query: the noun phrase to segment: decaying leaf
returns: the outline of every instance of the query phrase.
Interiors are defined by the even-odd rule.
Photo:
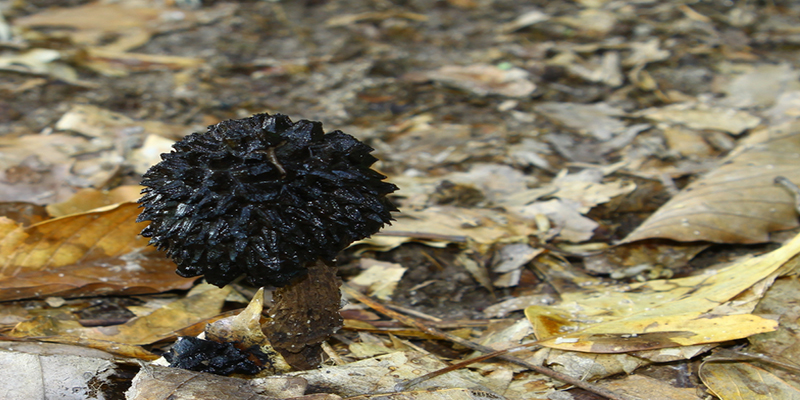
[[[698,400],[703,399],[697,393],[697,388],[682,388],[673,386],[662,380],[653,378],[643,375],[630,375],[618,380],[614,380],[602,383],[602,386],[618,393],[623,393],[645,399],[652,400]]]
[[[800,76],[800,71],[792,68],[789,64],[783,63],[778,65],[765,63],[751,66],[746,66],[747,70],[740,74],[735,76],[728,82],[720,86],[720,90],[727,95],[722,101],[725,105],[739,108],[758,107],[767,107],[771,105],[785,92],[800,89],[800,84],[797,80]]]
[[[136,203],[125,203],[86,213],[50,220],[25,228],[7,219],[0,221],[0,300],[53,296],[91,296],[101,294],[134,294],[151,293],[190,287],[193,281],[176,275],[174,271],[174,264],[159,252],[147,247],[147,240],[138,236],[144,224],[134,222],[139,211]]]
[[[724,362],[709,362],[702,365],[699,373],[702,380],[713,394],[722,399],[756,399],[763,398],[786,399],[800,399],[800,389],[789,384],[775,375],[770,371],[749,363],[740,362],[736,363]]]
[[[62,217],[68,215],[86,212],[95,209],[115,204],[130,202],[135,202],[141,195],[142,186],[136,185],[130,185],[128,186],[120,186],[108,191],[103,191],[91,188],[82,189],[75,193],[71,198],[64,202],[50,204],[46,206],[47,212],[53,217]]]
[[[523,98],[530,95],[536,89],[536,85],[528,79],[529,73],[521,68],[511,68],[503,69],[496,66],[481,64],[465,66],[444,66],[436,70],[420,74],[409,74],[405,78],[414,81],[430,80],[468,91],[478,96],[497,95],[514,98]]]
[[[407,391],[399,393],[389,394],[380,394],[349,397],[348,400],[502,400],[506,398],[490,392],[478,390],[455,388],[440,388],[415,391]]]
[[[683,125],[689,128],[700,130],[707,129],[723,131],[736,135],[743,133],[745,130],[754,128],[759,125],[761,119],[747,112],[732,109],[703,107],[694,107],[691,105],[680,104],[662,108],[645,110],[641,112],[642,116],[654,121]]]
[[[627,115],[624,110],[612,107],[605,103],[601,103],[589,105],[573,103],[542,103],[534,107],[536,111],[557,122],[575,130],[582,134],[588,135],[602,141],[607,141],[624,130],[625,125],[618,117]]]
[[[29,343],[3,342],[0,346],[0,368],[3,372],[3,378],[0,382],[0,392],[5,399],[41,399],[56,398],[68,400],[80,400],[84,399],[99,400],[107,399],[105,392],[113,384],[111,378],[118,373],[112,356],[104,352],[83,347],[46,343]]]
[[[273,400],[277,397],[302,399],[307,386],[305,381],[301,378],[284,376],[271,378],[263,378],[256,380],[247,380],[154,365],[145,365],[133,380],[133,384],[126,393],[126,399],[131,400],[203,399],[235,400],[242,399],[265,400]]]
[[[423,241],[430,245],[443,247],[449,243],[473,241],[480,246],[489,246],[501,240],[512,241],[516,238],[521,238],[534,233],[534,228],[527,222],[517,219],[510,215],[499,211],[484,209],[449,207],[431,207],[420,211],[407,210],[397,216],[396,221],[377,234],[356,244],[362,243],[385,250],[391,249],[411,240]]]
[[[397,352],[351,363],[342,366],[321,368],[314,370],[295,372],[290,375],[306,379],[308,384],[324,391],[346,397],[394,391],[395,385],[402,382],[442,368],[446,365],[434,357],[416,352]],[[419,384],[413,389],[425,389],[438,387],[471,389],[491,393],[481,382],[482,378],[479,374],[466,370],[459,370],[429,380]]]
[[[390,299],[392,294],[398,283],[407,269],[398,264],[394,263],[382,262],[374,259],[362,258],[359,265],[365,270],[355,277],[351,279],[348,283],[357,287],[361,287],[366,288],[368,294],[377,298],[384,300]]]
[[[207,284],[197,287],[186,297],[168,304],[145,316],[134,318],[122,325],[97,328],[89,328],[82,332],[71,332],[94,339],[118,343],[135,344],[149,344],[169,338],[174,338],[181,329],[206,321],[220,314],[224,302],[231,290],[229,286],[221,289]]]
[[[617,353],[727,341],[777,329],[777,321],[750,314],[755,306],[757,299],[779,274],[788,272],[781,267],[800,252],[800,235],[790,242],[773,252],[757,257],[745,259],[727,267],[701,275],[669,280],[656,280],[628,286],[562,294],[563,303],[555,307],[537,306],[526,308],[526,314],[543,346],[566,350],[599,353]],[[757,293],[747,292],[751,288],[758,288]],[[594,321],[589,323],[577,321]]]
[[[784,126],[761,130],[747,139],[717,168],[691,184],[668,202],[625,238],[624,242],[653,238],[665,238],[680,241],[708,241],[722,243],[756,243],[769,241],[769,232],[793,228],[798,225],[793,196],[784,188],[775,184],[774,179],[778,176],[783,176],[794,182],[800,182],[800,124],[793,123]]]
[[[75,192],[75,188],[90,185],[102,186],[108,177],[108,171],[72,171],[76,155],[81,153],[104,154],[104,146],[93,143],[85,138],[61,134],[42,135],[36,134],[17,137],[0,137],[0,148],[4,157],[0,157],[0,201],[24,201],[39,204],[47,204],[66,200]],[[109,170],[115,169],[111,165]]]
[[[55,128],[59,130],[76,132],[87,136],[109,140],[113,140],[121,136],[130,136],[134,133],[139,134],[143,132],[154,134],[167,138],[178,139],[190,132],[185,126],[165,123],[158,121],[136,121],[123,114],[115,112],[92,105],[79,104],[74,106],[56,122]]]

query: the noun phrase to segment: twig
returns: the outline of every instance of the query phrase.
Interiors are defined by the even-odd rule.
[[[778,176],[774,178],[775,185],[776,183],[786,189],[792,194],[795,201],[795,209],[800,215],[800,188],[792,182],[787,178],[783,176]]]
[[[422,331],[436,337],[456,343],[463,346],[486,354],[487,358],[494,358],[487,355],[498,352],[495,349],[463,339],[459,337],[429,326],[422,322],[384,307],[383,305],[346,284],[341,289],[347,294],[385,316],[395,319],[409,326],[413,326]],[[580,388],[611,400],[631,400],[631,397],[621,395],[593,384],[526,361],[504,353],[495,356],[502,359],[525,367],[536,372],[554,379]],[[402,383],[400,389],[410,386],[412,384]],[[409,382],[416,384],[422,381],[417,382],[421,377]],[[509,352],[515,349],[509,349],[501,352]]]

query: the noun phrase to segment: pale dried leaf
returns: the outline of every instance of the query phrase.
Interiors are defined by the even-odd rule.
[[[738,135],[749,129],[756,128],[760,124],[761,119],[747,112],[734,109],[724,108],[701,107],[688,104],[680,104],[644,110],[640,114],[646,118],[658,122],[663,122],[682,125],[689,128],[700,130],[706,129],[723,131],[734,135]]]
[[[119,186],[109,191],[105,191],[89,188],[79,190],[75,195],[65,202],[50,204],[46,207],[48,213],[53,217],[59,217],[86,212],[94,209],[116,204],[137,201],[141,194],[142,186],[136,185],[130,185],[126,186]]]
[[[612,107],[605,103],[589,104],[544,102],[535,106],[534,109],[548,118],[575,130],[579,133],[591,136],[602,141],[606,141],[625,130],[625,124],[617,117],[627,115],[622,109]]]
[[[783,92],[800,89],[798,81],[800,77],[800,71],[792,68],[790,64],[784,63],[776,65],[763,63],[752,67],[752,69],[733,78],[720,90],[728,95],[721,102],[726,105],[739,108],[760,107],[768,107],[774,104],[777,99]]]
[[[10,71],[20,73],[46,76],[66,82],[76,84],[80,83],[77,72],[70,66],[62,61],[62,54],[56,50],[36,48],[20,54],[0,57],[0,70]]]
[[[3,372],[3,378],[0,382],[0,392],[5,399],[46,399],[83,400],[87,399],[98,400],[106,399],[102,391],[97,390],[98,386],[111,384],[111,377],[117,373],[113,357],[108,353],[83,347],[45,343],[24,343],[2,342],[0,349],[0,368]]]
[[[411,391],[407,391],[391,394],[384,394],[368,395],[349,397],[348,400],[502,400],[506,398],[490,392],[478,390],[455,388],[438,388],[434,389]]]
[[[613,29],[617,22],[616,15],[609,11],[590,8],[582,10],[576,15],[572,15],[556,18],[555,20],[580,31],[585,35],[600,36],[607,35]]]
[[[752,289],[754,297],[759,297],[778,275],[786,272],[782,267],[800,252],[800,236],[796,236],[793,240],[775,251],[755,258],[749,258],[724,268],[701,275],[669,280],[656,280],[638,284],[562,294],[563,303],[557,307],[534,306],[525,310],[543,346],[566,350],[601,353],[615,353],[720,342],[775,330],[778,322],[750,314],[755,307],[756,298],[746,301],[738,297]],[[562,334],[566,331],[577,333]],[[586,323],[576,321],[594,321]]]
[[[673,386],[668,383],[661,380],[642,375],[630,375],[620,379],[601,383],[600,386],[615,392],[650,400],[700,400],[704,397],[700,397],[696,388],[681,388]]]
[[[713,394],[722,399],[800,399],[800,390],[778,377],[771,371],[766,370],[750,363],[742,362],[735,363],[725,362],[709,362],[703,364],[699,372],[700,378]]]
[[[769,232],[788,229],[797,226],[797,217],[792,196],[786,189],[773,183],[776,176],[783,176],[794,182],[800,183],[800,124],[757,132],[741,145],[717,168],[691,184],[665,204],[634,231],[625,238],[623,242],[654,238],[665,238],[681,241],[708,241],[722,243],[756,243],[769,241]]]
[[[581,205],[574,200],[566,199],[553,199],[545,201],[539,201],[529,205],[515,208],[514,211],[527,218],[534,219],[538,215],[545,215],[555,226],[553,229],[561,239],[576,243],[588,240],[592,237],[594,230],[600,225],[592,220],[583,216],[580,211]],[[548,234],[548,236],[556,236],[554,235]]]
[[[412,240],[423,241],[430,245],[445,246],[449,243],[473,241],[486,251],[493,244],[501,240],[507,240],[512,241],[534,233],[534,229],[529,222],[507,213],[494,210],[461,208],[457,207],[430,207],[421,211],[407,210],[397,216],[397,220],[377,234],[354,244],[364,244],[383,249],[390,249]]]
[[[394,391],[395,385],[402,382],[445,367],[444,363],[432,356],[413,352],[393,352],[393,353],[355,362],[341,366],[321,368],[314,370],[295,372],[288,375],[305,378],[309,384],[326,392],[348,397],[373,393],[388,392]],[[490,391],[481,383],[483,379],[479,374],[466,370],[459,370],[425,381],[414,387],[414,389],[424,389],[441,387],[473,389],[488,392]]]
[[[197,399],[238,400],[242,399],[263,400],[275,400],[279,398],[293,398],[302,399],[307,385],[302,378],[289,377],[285,376],[247,380],[154,365],[144,365],[134,379],[131,387],[126,393],[126,400],[140,400]]]
[[[362,258],[359,262],[361,268],[365,270],[350,280],[349,284],[362,288],[366,288],[367,294],[382,300],[389,300],[391,297],[398,283],[407,269],[400,264],[385,262],[367,258]]]
[[[432,80],[450,86],[468,91],[478,96],[498,95],[513,98],[523,98],[528,96],[536,89],[536,85],[529,80],[529,72],[519,68],[502,69],[496,66],[484,64],[474,64],[467,66],[445,66],[430,72],[419,74],[409,74],[405,78],[415,81]]]

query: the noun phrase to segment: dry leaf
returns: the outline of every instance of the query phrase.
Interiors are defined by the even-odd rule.
[[[572,15],[555,18],[555,20],[578,30],[584,34],[594,37],[607,35],[614,27],[617,23],[617,18],[612,12],[599,9],[588,8],[580,11],[577,15]]]
[[[136,203],[126,203],[86,213],[50,220],[25,228],[0,216],[0,300],[8,300],[35,297],[60,296],[88,296],[116,294],[134,294],[151,293],[190,287],[193,280],[180,277],[174,273],[174,264],[161,253],[147,247],[147,240],[137,235],[145,224],[134,222],[139,211]]]
[[[47,76],[68,83],[79,85],[86,85],[86,83],[79,80],[77,72],[70,66],[61,60],[62,56],[59,51],[50,49],[42,49],[36,48],[21,54],[0,57],[0,70],[8,71],[25,74],[31,74],[41,76]]]
[[[409,351],[410,352],[397,352],[351,363],[342,366],[321,368],[313,370],[290,373],[290,375],[306,379],[310,385],[322,391],[348,397],[368,394],[394,391],[395,385],[402,382],[445,367],[444,363],[432,356]],[[481,382],[483,378],[477,373],[462,369],[425,381],[414,387],[414,389],[425,389],[438,387],[476,389],[491,393]]]
[[[305,381],[301,378],[283,376],[253,380],[247,380],[154,365],[145,365],[133,380],[133,384],[126,393],[126,399],[131,400],[203,399],[234,400],[246,399],[251,400],[274,400],[278,398],[285,398],[302,399],[307,386]]]
[[[130,185],[126,186],[120,186],[108,191],[104,191],[91,188],[82,189],[75,193],[75,195],[65,202],[46,205],[47,212],[53,217],[62,217],[68,215],[82,213],[95,209],[115,204],[137,201],[141,194],[142,186],[136,185]]]
[[[736,135],[742,134],[745,130],[757,127],[761,121],[761,119],[749,113],[733,109],[717,108],[694,108],[693,105],[680,104],[659,108],[644,110],[640,113],[644,117],[657,122],[665,122],[682,125],[693,129],[702,130],[707,129],[723,131]]]
[[[787,126],[766,129],[755,133],[743,143],[717,168],[691,184],[659,209],[640,226],[625,238],[623,243],[650,238],[666,238],[679,241],[708,241],[722,243],[756,243],[769,241],[769,232],[793,228],[798,225],[793,197],[786,189],[773,183],[776,176],[783,176],[796,183],[800,182],[800,125],[796,123]]]
[[[772,105],[781,94],[787,91],[800,89],[798,81],[800,77],[800,71],[793,69],[789,63],[783,63],[777,65],[765,63],[752,66],[747,72],[734,77],[719,90],[728,95],[721,101],[726,105],[737,108],[768,107]]]
[[[456,388],[438,388],[433,389],[414,391],[405,391],[400,393],[368,395],[348,397],[348,400],[503,400],[505,398],[491,392],[476,390]]]
[[[770,371],[758,367],[750,363],[740,362],[735,363],[727,362],[709,362],[702,365],[699,374],[703,382],[713,394],[722,399],[740,399],[745,400],[754,399],[800,399],[800,390],[776,376]]]
[[[430,245],[442,247],[449,243],[473,241],[485,250],[498,241],[513,241],[517,239],[524,238],[536,232],[530,223],[503,212],[493,210],[450,207],[431,207],[421,211],[407,210],[397,216],[397,220],[377,234],[355,244],[366,244],[384,250],[390,249],[412,240],[423,241]]]
[[[531,95],[536,88],[535,84],[529,80],[529,73],[523,69],[517,68],[502,69],[496,66],[484,64],[474,64],[467,66],[444,66],[436,70],[417,74],[407,74],[405,78],[412,81],[419,81],[432,80],[449,86],[468,91],[478,96],[498,95],[513,98],[524,98]]]
[[[537,306],[526,308],[526,314],[543,346],[566,350],[599,353],[617,353],[727,341],[775,330],[778,322],[751,314],[759,297],[778,275],[787,272],[781,267],[800,252],[800,234],[790,242],[773,252],[757,257],[745,259],[727,267],[700,275],[677,279],[652,281],[626,286],[595,291],[588,290],[562,294],[563,304],[553,307]],[[594,321],[589,323],[577,321]]]
[[[631,375],[620,379],[600,383],[600,386],[618,393],[624,393],[629,396],[635,396],[643,399],[654,400],[700,400],[703,398],[699,396],[696,388],[683,388],[675,387],[661,380],[642,375]]]
[[[219,314],[226,298],[231,291],[230,287],[218,288],[207,284],[193,289],[199,292],[168,304],[145,316],[134,318],[122,325],[98,328],[91,328],[81,332],[75,332],[92,339],[129,344],[149,344],[177,336],[176,332],[182,329],[207,320]]]
[[[360,288],[365,288],[368,295],[376,297],[382,300],[389,300],[398,283],[407,269],[399,264],[379,261],[374,259],[362,258],[359,263],[361,268],[364,269],[360,274],[352,278],[348,283]]]
[[[119,136],[129,136],[136,132],[140,134],[147,133],[155,134],[166,138],[179,139],[189,133],[185,126],[165,123],[158,121],[136,121],[120,113],[115,112],[92,105],[79,104],[74,106],[59,119],[55,126],[56,129],[77,132],[84,135],[113,141]]]
[[[0,138],[0,148],[3,152],[3,157],[0,157],[0,201],[24,201],[39,204],[46,204],[65,200],[74,193],[76,187],[87,186],[92,183],[102,186],[104,177],[93,177],[92,174],[84,175],[70,169],[76,161],[73,157],[81,153],[100,154],[104,152],[105,148],[84,138],[61,134],[53,134],[47,135],[36,134],[17,137],[8,137]]]
[[[589,135],[601,141],[607,141],[621,132],[625,130],[626,126],[618,117],[627,115],[625,111],[621,109],[612,107],[605,103],[589,104],[544,102],[537,105],[534,108],[537,112],[568,127],[573,129],[582,134]]]
[[[4,399],[52,399],[77,400],[93,399],[100,400],[106,398],[97,387],[110,385],[117,372],[113,357],[107,353],[83,347],[45,343],[23,343],[3,342],[0,351],[0,368],[3,372],[3,378],[0,382],[0,392]]]

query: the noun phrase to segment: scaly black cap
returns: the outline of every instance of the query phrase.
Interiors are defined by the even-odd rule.
[[[306,273],[305,264],[319,258],[330,260],[354,241],[370,236],[392,220],[390,212],[397,210],[386,197],[398,187],[382,180],[387,177],[369,168],[377,159],[370,154],[373,149],[341,131],[323,132],[321,123],[303,120],[294,123],[285,115],[258,114],[246,119],[225,121],[209,127],[207,133],[193,133],[173,145],[174,151],[160,155],[163,160],[144,173],[142,197],[139,201],[143,210],[136,221],[151,221],[141,234],[151,238],[150,243],[168,254],[177,263],[180,276],[190,277],[204,274],[208,282],[222,287],[243,273],[253,285],[281,286]]]

